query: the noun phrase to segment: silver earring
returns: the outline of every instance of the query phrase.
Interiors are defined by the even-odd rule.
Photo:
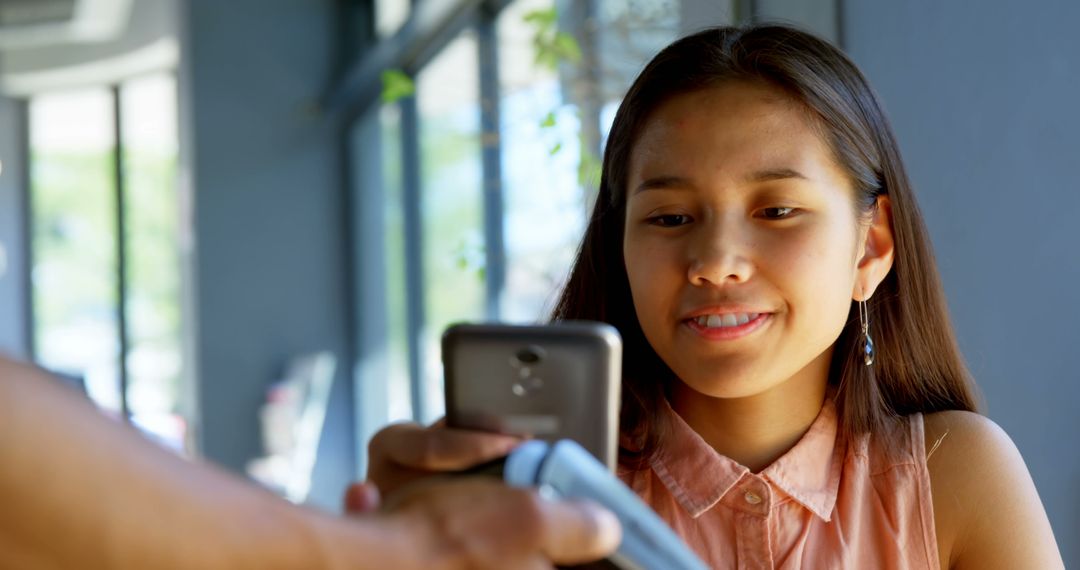
[[[869,331],[869,314],[866,308],[866,301],[862,299],[859,303],[859,311],[861,330],[863,341],[863,359],[866,366],[872,365],[875,358],[875,351],[874,344]]]

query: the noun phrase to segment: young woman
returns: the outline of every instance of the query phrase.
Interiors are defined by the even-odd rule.
[[[953,336],[929,241],[888,122],[865,78],[841,52],[817,38],[784,26],[710,29],[680,40],[658,54],[635,81],[615,118],[605,153],[600,193],[571,277],[555,313],[555,319],[591,319],[615,324],[625,339],[622,476],[714,568],[1050,568],[1063,566],[1048,520],[1023,461],[1007,435],[977,411],[972,387]],[[406,425],[388,428],[372,441],[372,482],[388,492],[419,474],[477,463],[506,451],[515,441],[504,437]]]

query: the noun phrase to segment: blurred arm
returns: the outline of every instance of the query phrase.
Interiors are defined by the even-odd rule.
[[[334,543],[348,541],[350,551],[366,552],[366,567],[376,568],[388,563],[375,557],[386,549],[387,536],[368,521],[341,521],[292,505],[263,490],[207,465],[188,462],[147,442],[130,427],[104,418],[91,403],[36,369],[0,358],[0,447],[3,459],[0,483],[0,567],[13,568],[245,568],[345,567],[347,554]]]
[[[400,495],[397,506],[378,515],[350,519],[333,517],[295,506],[255,486],[208,465],[188,462],[150,443],[127,426],[104,418],[92,405],[40,371],[0,359],[0,568],[31,570],[59,568],[102,569],[213,569],[256,568],[443,570],[522,568],[550,568],[552,561],[572,563],[598,559],[615,550],[621,537],[617,518],[609,512],[589,503],[545,501],[532,491],[508,487],[495,479],[467,478],[422,484]]]

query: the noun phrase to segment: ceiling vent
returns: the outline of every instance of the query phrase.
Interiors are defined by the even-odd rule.
[[[72,43],[86,43],[111,41],[123,33],[130,15],[132,0],[0,0],[0,50],[12,50],[34,48]]]

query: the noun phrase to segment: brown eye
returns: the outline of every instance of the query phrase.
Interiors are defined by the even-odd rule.
[[[690,222],[690,217],[682,214],[671,214],[667,215],[662,215],[649,218],[648,223],[662,227],[675,227],[683,225]]]
[[[761,210],[761,217],[768,219],[783,219],[791,216],[795,209],[790,207],[771,207]]]

